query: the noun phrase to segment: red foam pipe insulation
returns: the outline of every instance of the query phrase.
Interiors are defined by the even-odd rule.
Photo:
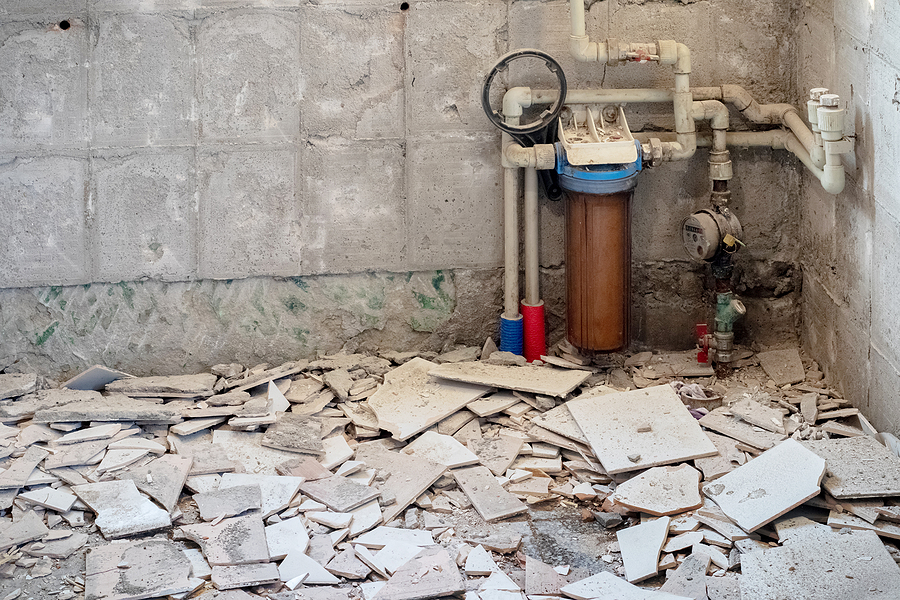
[[[545,321],[544,306],[543,300],[538,305],[531,306],[521,302],[521,311],[524,321],[524,356],[529,363],[539,359],[542,355],[546,355]]]

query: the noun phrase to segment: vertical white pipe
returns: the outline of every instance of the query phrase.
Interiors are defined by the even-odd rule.
[[[538,196],[538,180],[536,168],[525,168],[524,183],[524,211],[525,259],[525,304],[532,306],[538,305],[540,299],[539,270],[539,219]]]
[[[570,0],[571,30],[571,36],[582,36],[586,35],[585,20],[585,11],[584,0]]]
[[[515,320],[519,317],[519,244],[518,199],[519,192],[518,179],[518,168],[504,168],[504,318]]]

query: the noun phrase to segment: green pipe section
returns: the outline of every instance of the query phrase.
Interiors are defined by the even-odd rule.
[[[735,298],[732,292],[717,293],[716,328],[716,332],[732,332],[734,323],[746,314],[746,309],[741,301]]]

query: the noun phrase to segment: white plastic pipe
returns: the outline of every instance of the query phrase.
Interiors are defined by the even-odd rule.
[[[672,103],[673,95],[672,90],[662,89],[595,89],[593,90],[568,90],[566,97],[566,104],[620,103]],[[530,100],[532,104],[552,104],[558,99],[559,93],[555,90],[531,90]]]
[[[803,144],[794,135],[788,135],[785,140],[785,147],[799,158],[819,180],[824,190],[832,194],[839,194],[845,186],[845,173],[842,164],[840,154],[826,154],[826,165],[822,168],[817,168]]]
[[[538,196],[538,179],[536,169],[528,167],[524,172],[524,212],[525,258],[525,304],[532,306],[538,305],[540,301],[539,268],[539,219]]]
[[[502,153],[502,166],[506,168],[517,167],[528,167],[543,170],[556,168],[556,151],[554,145],[550,144],[536,144],[535,146],[526,148],[512,141],[511,138],[504,138],[510,140],[503,144]]]
[[[809,153],[804,146],[791,131],[779,130],[757,132],[727,132],[726,137],[727,146],[748,147],[768,147],[774,149],[786,149],[796,156],[817,178],[825,190],[832,194],[838,194],[843,190],[846,178],[840,152],[825,153],[827,164],[822,168],[816,167]],[[643,144],[645,153],[649,152],[649,142],[651,138],[660,139],[664,144],[672,142],[675,138],[675,132],[642,132],[633,134],[634,138]],[[697,139],[697,145],[701,147],[712,147],[714,138],[709,134],[698,134]]]
[[[518,205],[519,188],[518,179],[519,168],[515,167],[504,168],[504,305],[504,317],[511,320],[519,318],[519,238]],[[513,141],[508,134],[502,133],[502,148]]]
[[[586,36],[585,17],[585,6],[583,0],[570,0],[571,32],[572,37]]]
[[[508,90],[504,95],[502,106],[503,117],[508,120],[513,118],[517,120],[522,116],[524,108],[528,108],[532,106],[532,92],[530,88],[526,87],[515,87]]]

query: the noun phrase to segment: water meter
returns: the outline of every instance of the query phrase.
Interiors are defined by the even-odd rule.
[[[742,235],[742,229],[737,217],[730,212],[726,207],[719,211],[707,209],[696,212],[683,220],[681,230],[682,240],[685,249],[689,256],[696,261],[711,262],[721,248],[730,253],[735,251]]]

